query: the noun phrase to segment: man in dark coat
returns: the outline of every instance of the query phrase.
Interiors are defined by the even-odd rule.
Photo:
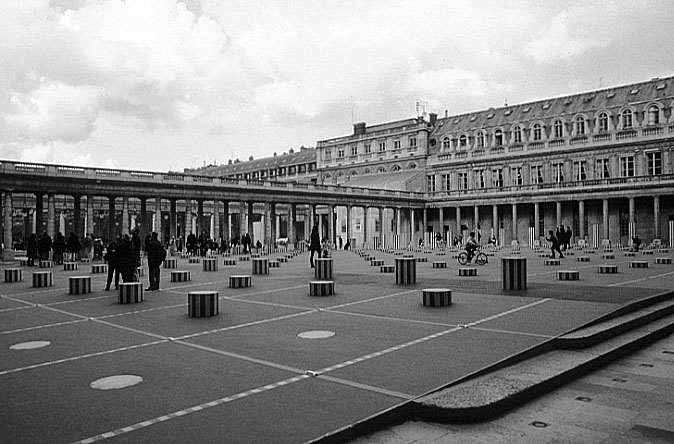
[[[121,245],[121,236],[118,236],[117,238],[108,244],[104,258],[108,265],[108,270],[107,281],[105,291],[109,291],[113,276],[114,274],[115,280],[115,289],[117,289],[119,284],[120,272],[119,262],[118,257],[118,249]]]
[[[118,268],[119,267],[123,282],[133,282],[135,278],[136,258],[134,253],[133,246],[131,239],[127,233],[122,238],[121,245],[117,251]]]
[[[160,282],[160,267],[166,256],[166,251],[158,240],[158,234],[154,231],[151,236],[151,241],[147,252],[148,258],[149,282],[149,286],[145,291],[152,291],[159,290]]]
[[[58,232],[53,241],[52,246],[54,262],[57,266],[58,265],[62,264],[63,260],[63,253],[66,247],[65,239],[61,232]]]
[[[35,266],[35,260],[38,259],[38,243],[36,234],[32,233],[28,238],[26,245],[26,249],[28,260],[28,266]]]
[[[315,267],[314,260],[314,255],[317,251],[320,257],[321,246],[320,237],[318,229],[318,224],[316,223],[313,228],[310,237],[310,247],[309,245],[310,253],[310,264],[313,269]]]
[[[40,260],[49,260],[49,256],[52,248],[52,240],[45,230],[38,239],[38,251]]]

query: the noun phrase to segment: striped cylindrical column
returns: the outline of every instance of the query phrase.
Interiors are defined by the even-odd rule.
[[[69,278],[69,294],[74,295],[90,293],[91,291],[91,276],[73,276]]]
[[[63,263],[64,271],[73,271],[78,270],[78,263],[76,262],[65,262]]]
[[[33,283],[33,287],[51,287],[53,284],[53,272],[49,271],[43,271],[41,272],[34,272],[32,279]]]
[[[411,285],[416,284],[416,259],[403,257],[404,258],[395,258],[396,266],[396,285]]]
[[[615,254],[613,253],[606,253],[602,254],[602,259],[605,260],[611,260],[615,259]]]
[[[234,259],[229,258],[225,258],[223,264],[225,266],[235,266],[236,264],[236,260]]]
[[[219,293],[216,291],[190,291],[188,294],[188,317],[208,317],[218,315],[219,311]]]
[[[602,265],[598,265],[597,272],[597,273],[604,274],[615,274],[619,271],[617,265],[609,264],[604,264]]]
[[[183,282],[190,281],[191,279],[191,275],[190,271],[178,270],[170,272],[170,276],[171,282]]]
[[[52,268],[53,266],[53,261],[49,260],[41,260],[39,263],[39,268]]]
[[[576,256],[576,261],[581,262],[590,262],[590,257],[588,256],[578,256],[577,258]]]
[[[460,267],[458,270],[458,275],[461,276],[477,276],[477,268],[473,267]]]
[[[257,257],[252,259],[252,275],[269,275],[269,262],[268,258]]]
[[[669,265],[672,264],[672,258],[666,257],[656,257],[655,260],[655,264],[665,265]]]
[[[177,268],[177,258],[166,258],[163,263],[163,267],[166,269],[173,269]]]
[[[428,262],[428,258],[426,257],[417,257],[416,260],[418,262],[422,262],[424,263]]]
[[[373,259],[370,261],[370,265],[373,266],[383,266],[385,261],[381,259]]]
[[[288,260],[284,255],[283,257],[278,257],[277,260],[279,263],[287,263],[288,261]]]
[[[317,258],[315,261],[315,280],[326,281],[334,279],[333,266],[333,258]]]
[[[118,300],[120,304],[131,304],[143,302],[143,284],[140,282],[123,282],[125,283],[120,283],[118,291]]]
[[[310,296],[329,296],[334,294],[334,281],[310,281],[309,292]]]
[[[526,258],[522,257],[504,257],[502,260],[502,290],[526,290],[527,286],[527,271]]]
[[[22,269],[18,268],[8,268],[4,270],[4,282],[9,283],[14,282],[18,282],[22,281],[23,276]]]
[[[579,271],[573,270],[565,270],[563,271],[558,271],[557,274],[557,280],[579,280]]]
[[[203,263],[203,271],[206,272],[213,272],[218,270],[218,266],[217,259],[215,258],[204,258]]]
[[[15,257],[15,261],[17,261],[18,262],[20,266],[27,266],[28,264],[28,258],[26,257]]]
[[[247,275],[235,275],[229,277],[229,288],[245,288],[251,286],[251,276]]]
[[[250,261],[250,256],[240,256],[239,259],[239,261],[243,262],[248,261]]]
[[[188,259],[188,263],[191,264],[199,264],[200,262],[200,257],[196,257],[196,256],[194,257],[189,257]]]
[[[423,306],[430,307],[440,307],[447,306],[451,305],[452,301],[452,292],[450,289],[438,288],[432,289],[422,289],[422,302]]]
[[[560,259],[546,259],[543,263],[547,266],[557,266],[561,264],[561,263]]]
[[[630,264],[630,268],[648,268],[648,261],[631,261]]]
[[[432,268],[447,268],[447,262],[443,261],[433,261],[432,266]]]
[[[280,264],[279,261],[275,260],[270,260],[269,263],[269,267],[272,268],[280,268]]]
[[[393,265],[382,265],[380,268],[380,272],[383,273],[394,273],[395,271],[395,266]]]
[[[106,264],[92,264],[91,267],[91,272],[92,274],[96,274],[107,273],[108,265]]]

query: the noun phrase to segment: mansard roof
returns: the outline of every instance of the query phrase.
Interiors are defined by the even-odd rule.
[[[546,99],[530,102],[450,116],[439,119],[434,131],[434,135],[443,135],[448,132],[457,133],[473,131],[482,128],[491,128],[519,123],[524,124],[538,120],[546,120],[556,117],[563,117],[569,120],[579,113],[584,113],[592,117],[599,109],[616,110],[630,104],[642,104],[654,100],[671,100],[674,96],[674,76],[665,78],[656,78],[648,81],[598,90]]]
[[[314,148],[305,148],[295,152],[278,155],[236,163],[211,167],[197,171],[200,174],[211,176],[226,176],[256,171],[265,171],[287,166],[315,163],[316,159],[316,152]]]
[[[427,123],[422,118],[407,118],[401,120],[376,124],[368,126],[366,124],[364,136],[369,136],[373,137],[378,135],[375,133],[384,133],[391,130],[394,130],[405,127],[415,127],[420,124]],[[352,139],[360,137],[352,134],[318,141],[318,145],[325,144],[347,143],[351,141]],[[365,125],[364,121],[362,124]]]

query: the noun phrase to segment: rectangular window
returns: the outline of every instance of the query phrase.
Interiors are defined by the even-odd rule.
[[[331,160],[332,152],[331,150],[326,150],[325,153],[325,160]]]
[[[386,151],[386,141],[380,141],[379,144],[379,151],[382,152]]]
[[[497,168],[492,170],[492,187],[497,188],[502,188],[503,186],[503,171],[501,168]]]
[[[343,147],[342,147],[338,149],[338,158],[343,158],[345,155],[345,151]]]
[[[467,190],[468,188],[468,173],[464,172],[460,172],[459,174],[458,172],[458,189],[461,190]]]
[[[552,173],[554,182],[559,183],[564,182],[564,164],[562,163],[555,163],[551,165],[552,169]]]
[[[543,169],[542,165],[532,165],[530,169],[530,180],[532,184],[540,184],[544,182],[543,173]]]
[[[358,151],[357,146],[353,145],[355,146],[351,146],[351,156],[356,156],[358,155]]]
[[[436,191],[435,182],[435,175],[428,175],[427,178],[427,192],[429,193],[433,193]]]
[[[367,154],[371,153],[371,143],[366,143],[364,146],[365,153]]]
[[[646,153],[647,157],[647,172],[649,176],[660,175],[662,174],[662,156],[660,151],[652,151]]]
[[[523,185],[522,167],[511,167],[510,172],[511,170],[511,185]]]
[[[409,148],[412,149],[416,149],[417,147],[417,138],[415,137],[409,137]]]
[[[473,171],[474,179],[474,188],[476,189],[480,189],[485,188],[484,171],[485,170],[475,170]]]
[[[585,159],[580,161],[574,161],[573,164],[573,180],[576,181],[582,181],[587,179],[586,170],[586,163]]]
[[[596,158],[596,164],[595,173],[597,178],[603,179],[607,179],[611,177],[610,170],[609,158]]]
[[[401,144],[400,140],[394,140],[394,150],[397,150],[401,148]]]
[[[445,191],[450,191],[451,189],[450,178],[450,174],[444,174],[442,175],[443,189]]]
[[[620,159],[620,177],[632,177],[635,175],[634,166],[634,156],[621,156]]]

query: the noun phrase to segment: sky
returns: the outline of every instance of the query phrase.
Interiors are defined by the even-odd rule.
[[[354,121],[375,124],[417,116],[417,101],[425,104],[426,112],[451,115],[638,82],[674,75],[674,6],[670,0],[447,0],[441,1],[369,0],[0,0],[0,159],[19,161],[152,171],[178,171],[236,159],[261,158],[304,146],[314,147],[317,141],[352,134]]]

